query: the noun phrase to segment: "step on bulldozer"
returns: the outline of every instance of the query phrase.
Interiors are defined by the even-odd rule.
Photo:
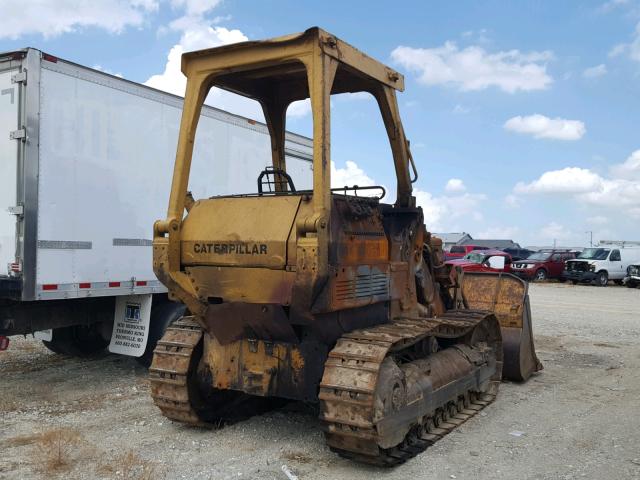
[[[416,455],[494,400],[502,377],[522,382],[541,367],[534,351],[526,283],[511,275],[465,274],[444,265],[442,241],[428,232],[411,188],[417,174],[399,114],[396,92],[404,89],[404,77],[318,27],[305,32],[264,41],[251,41],[183,54],[182,67],[187,84],[167,218],[154,223],[153,258],[155,275],[167,286],[171,298],[185,303],[188,314],[172,324],[156,347],[150,373],[152,399],[168,419],[193,425],[222,424],[240,415],[259,413],[269,399],[309,402],[318,406],[320,420],[329,448],[347,458],[375,465],[394,466]],[[213,85],[260,102],[271,138],[272,163],[256,174],[259,192],[194,199],[187,190],[197,125],[204,100]],[[384,189],[376,186],[381,195],[358,187],[330,188],[330,95],[368,91],[376,100],[390,143],[397,183],[397,198],[393,204],[383,203]],[[292,102],[310,98],[313,121],[313,189],[297,190],[287,170],[284,151],[286,110]]]

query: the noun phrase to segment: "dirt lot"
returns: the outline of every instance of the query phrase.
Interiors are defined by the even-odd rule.
[[[612,286],[604,288],[549,283],[530,287],[537,349],[546,369],[524,385],[505,383],[496,402],[426,452],[402,466],[389,471],[354,464],[337,457],[326,448],[315,417],[290,408],[266,414],[220,430],[192,429],[164,420],[149,399],[145,371],[132,359],[109,355],[93,360],[80,360],[53,355],[34,339],[14,339],[8,352],[0,353],[0,478],[235,479],[287,479],[280,467],[284,464],[301,479],[477,479],[640,478],[640,290]]]

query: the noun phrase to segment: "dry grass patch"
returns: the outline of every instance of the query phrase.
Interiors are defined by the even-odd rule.
[[[112,476],[119,479],[128,480],[156,480],[164,477],[153,463],[140,457],[132,452],[118,456],[107,463],[100,464],[96,469],[96,473],[103,475]]]
[[[37,448],[43,461],[42,468],[45,473],[57,473],[70,470],[78,460],[77,456],[82,439],[81,435],[75,430],[67,428],[60,428],[48,431],[39,435],[35,442]]]
[[[287,460],[297,462],[303,464],[312,463],[312,457],[305,453],[300,451],[290,451],[284,453],[281,457]]]
[[[37,434],[30,434],[28,435],[22,435],[6,439],[3,443],[3,446],[10,448],[20,447],[34,444],[41,436]]]

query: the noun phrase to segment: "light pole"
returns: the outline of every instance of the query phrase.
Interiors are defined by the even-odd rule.
[[[584,233],[589,233],[590,235],[590,247],[594,246],[593,245],[593,231],[587,231]]]

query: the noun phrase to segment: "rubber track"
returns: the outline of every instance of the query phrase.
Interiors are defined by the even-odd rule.
[[[321,412],[320,416],[330,448],[345,458],[374,465],[388,467],[400,464],[420,453],[455,428],[470,418],[494,400],[498,389],[502,365],[498,362],[497,369],[498,373],[491,379],[488,390],[492,393],[467,392],[454,402],[450,402],[437,409],[433,416],[423,419],[422,424],[414,426],[398,446],[384,450],[377,445],[378,435],[373,421],[375,383],[368,382],[355,385],[346,378],[342,385],[324,383],[326,379],[341,379],[340,375],[327,375],[327,369],[356,369],[354,379],[375,375],[387,354],[395,354],[427,336],[452,338],[461,337],[469,333],[488,313],[465,310],[448,313],[442,317],[426,319],[402,319],[386,324],[345,334],[330,353],[326,365],[320,392]]]
[[[202,330],[192,317],[183,317],[168,327],[155,349],[152,364],[149,370],[149,376],[153,401],[159,408],[164,416],[172,420],[197,426],[205,426],[197,412],[191,404],[188,377],[194,354],[203,334]]]

